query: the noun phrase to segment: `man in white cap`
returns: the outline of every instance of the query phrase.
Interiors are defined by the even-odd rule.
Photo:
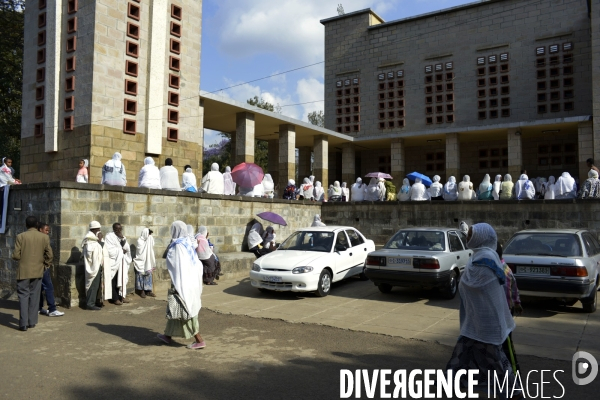
[[[103,236],[100,230],[102,225],[97,221],[92,221],[89,225],[89,231],[84,238],[82,244],[82,256],[85,268],[86,307],[87,310],[98,311],[102,309],[96,305],[102,275],[101,270],[103,263],[103,241],[102,243]]]

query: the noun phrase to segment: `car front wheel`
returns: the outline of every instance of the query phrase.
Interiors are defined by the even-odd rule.
[[[328,295],[330,293],[331,289],[331,273],[327,270],[323,270],[320,275],[319,279],[318,288],[316,292],[317,296],[320,297],[324,297]]]
[[[442,291],[443,294],[446,299],[453,299],[456,295],[458,287],[458,279],[456,271],[451,271],[451,273],[448,281]]]
[[[597,307],[597,300],[598,284],[597,282],[596,286],[589,297],[581,300],[583,307],[583,311],[587,313],[592,313],[596,311]]]

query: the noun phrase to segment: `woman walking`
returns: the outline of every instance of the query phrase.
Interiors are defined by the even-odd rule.
[[[455,372],[465,369],[469,370],[474,369],[479,370],[479,376],[488,376],[488,372],[495,372],[502,380],[507,375],[509,383],[507,388],[512,388],[515,383],[515,374],[507,357],[501,347],[515,327],[505,296],[504,287],[506,277],[502,267],[502,263],[496,252],[497,238],[495,231],[489,224],[481,223],[469,227],[467,239],[467,247],[473,250],[473,254],[467,265],[459,286],[461,302],[460,307],[460,335],[447,368]],[[488,389],[484,379],[477,389],[487,393]],[[461,385],[467,386],[467,378],[461,380]],[[507,392],[501,394],[506,398]]]
[[[166,262],[172,282],[173,295],[181,305],[189,319],[168,319],[164,335],[158,333],[157,337],[166,344],[172,343],[172,337],[195,338],[195,341],[186,347],[190,349],[203,349],[206,345],[199,332],[198,314],[201,308],[202,280],[203,268],[191,245],[187,230],[186,224],[181,221],[175,221],[171,226],[172,241],[168,248]],[[171,302],[169,302],[167,314],[173,316],[178,311],[169,309]]]

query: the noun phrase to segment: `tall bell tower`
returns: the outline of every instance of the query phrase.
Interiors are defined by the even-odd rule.
[[[179,168],[186,164],[202,169],[203,115],[199,102],[202,13],[202,0],[26,0],[25,16],[21,174],[23,183],[74,180],[79,159],[90,160],[90,183],[100,183],[102,165],[117,151],[121,152],[128,174],[128,185],[137,186],[137,174],[146,156],[153,156],[158,163],[170,156]]]

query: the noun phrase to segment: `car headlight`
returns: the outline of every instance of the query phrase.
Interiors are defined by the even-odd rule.
[[[292,270],[293,275],[294,274],[297,274],[308,273],[313,271],[313,267],[309,266],[305,266],[301,267],[297,267]]]
[[[252,270],[256,272],[260,272],[261,271],[261,267],[258,264],[254,263],[253,262]]]

